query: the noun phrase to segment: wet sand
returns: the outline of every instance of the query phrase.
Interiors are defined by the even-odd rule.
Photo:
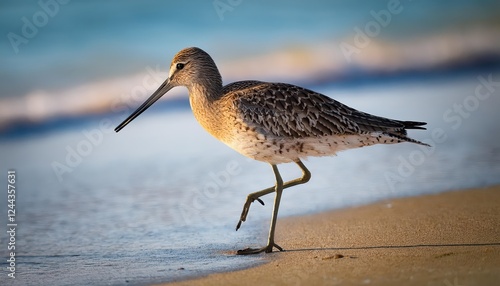
[[[287,251],[261,255],[265,256],[270,262],[253,268],[226,273],[219,273],[195,279],[165,285],[382,285],[440,285],[447,286],[470,285],[497,285],[500,280],[500,186],[451,192],[434,195],[388,200],[369,205],[308,216],[279,219],[277,229],[277,242]]]

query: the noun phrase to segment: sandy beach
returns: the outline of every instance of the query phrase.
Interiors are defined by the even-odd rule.
[[[440,194],[388,200],[365,206],[301,217],[290,217],[278,220],[277,241],[286,251],[260,255],[265,255],[269,262],[253,268],[227,273],[219,273],[200,278],[162,285],[369,285],[441,285],[445,286],[472,285],[497,285],[500,280],[500,186],[449,192]]]

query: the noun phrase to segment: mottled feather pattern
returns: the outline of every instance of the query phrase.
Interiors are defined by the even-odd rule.
[[[270,83],[255,81],[244,81],[230,84],[224,88],[224,95],[233,98],[233,103],[240,112],[242,119],[245,123],[258,129],[260,133],[279,137],[298,138],[340,135],[368,134],[374,132],[383,132],[403,140],[406,139],[406,127],[419,126],[425,124],[420,122],[407,122],[389,119],[372,115],[358,111],[324,95],[294,85],[281,83]]]

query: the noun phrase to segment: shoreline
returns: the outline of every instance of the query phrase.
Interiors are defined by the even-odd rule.
[[[207,276],[158,285],[253,285],[258,282],[265,285],[335,285],[339,284],[398,285],[496,285],[500,279],[500,185],[490,187],[448,192],[414,197],[384,200],[373,204],[312,215],[285,218],[278,221],[276,240],[286,251],[267,254],[269,262],[247,269],[224,273],[216,273]]]
[[[500,56],[492,63],[486,64],[482,62],[468,66],[459,65],[454,69],[450,67],[443,70],[411,70],[389,74],[377,72],[362,74],[353,74],[346,78],[338,79],[334,77],[329,80],[311,77],[301,81],[293,81],[297,84],[300,84],[312,89],[325,89],[333,86],[340,90],[355,87],[365,87],[369,86],[376,87],[382,84],[391,85],[417,80],[426,82],[445,81],[456,79],[459,81],[470,76],[475,76],[481,72],[485,73],[487,72],[494,73],[500,71]],[[48,114],[44,119],[36,119],[15,115],[9,116],[5,118],[3,125],[0,125],[0,140],[17,138],[31,134],[42,134],[59,130],[66,128],[70,124],[78,124],[78,122],[87,122],[104,118],[112,118],[119,115],[115,111],[102,109],[102,103],[97,102],[92,105],[97,107],[80,110],[75,114],[70,115],[63,113]],[[160,99],[156,104],[158,107],[155,112],[160,112],[166,110],[190,110],[189,101],[186,91],[181,91],[177,90],[167,99]],[[130,75],[129,81],[140,81],[148,73],[139,75]],[[11,99],[5,98],[0,98],[0,103],[4,103],[7,107],[10,103]],[[135,105],[132,103],[123,103],[124,108],[132,109]],[[73,87],[68,87],[66,94],[74,89],[82,88],[80,85]],[[110,85],[115,84],[122,84],[111,80]],[[99,88],[103,87],[98,83],[94,83]],[[229,80],[230,83],[239,80],[237,79]]]

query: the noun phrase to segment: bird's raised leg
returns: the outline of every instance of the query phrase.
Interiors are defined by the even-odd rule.
[[[249,211],[251,205],[255,200],[259,201],[263,206],[264,204],[260,197],[266,195],[275,191],[275,186],[273,186],[260,191],[249,194],[245,203],[241,214],[240,219],[235,229],[238,230],[243,222],[245,221]],[[291,187],[296,185],[303,184],[309,181],[311,177],[311,173],[300,160],[294,161],[301,169],[303,173],[301,177],[284,183],[283,185],[283,189]]]
[[[267,246],[257,249],[249,248],[237,251],[237,254],[241,255],[250,254],[254,254],[262,252],[271,253],[274,247],[275,247],[281,251],[284,250],[274,242],[274,237],[277,218],[279,207],[280,202],[283,189],[283,182],[280,174],[276,165],[271,165],[273,169],[276,179],[275,191],[276,193],[274,205],[269,234]]]
[[[268,244],[264,247],[255,249],[251,248],[244,249],[237,252],[238,255],[256,254],[262,252],[271,253],[275,246],[278,250],[283,251],[281,247],[274,242],[274,238],[277,219],[282,192],[286,184],[288,184],[288,187],[307,182],[310,178],[310,173],[299,159],[296,163],[300,166],[303,171],[303,177],[290,181],[285,184],[283,184],[282,178],[276,165],[271,165],[276,178],[276,184],[274,188],[276,193],[273,211],[268,240]],[[269,189],[264,190],[253,194],[260,194]],[[241,223],[241,219],[238,225],[238,227]],[[255,199],[259,197],[254,197]]]

